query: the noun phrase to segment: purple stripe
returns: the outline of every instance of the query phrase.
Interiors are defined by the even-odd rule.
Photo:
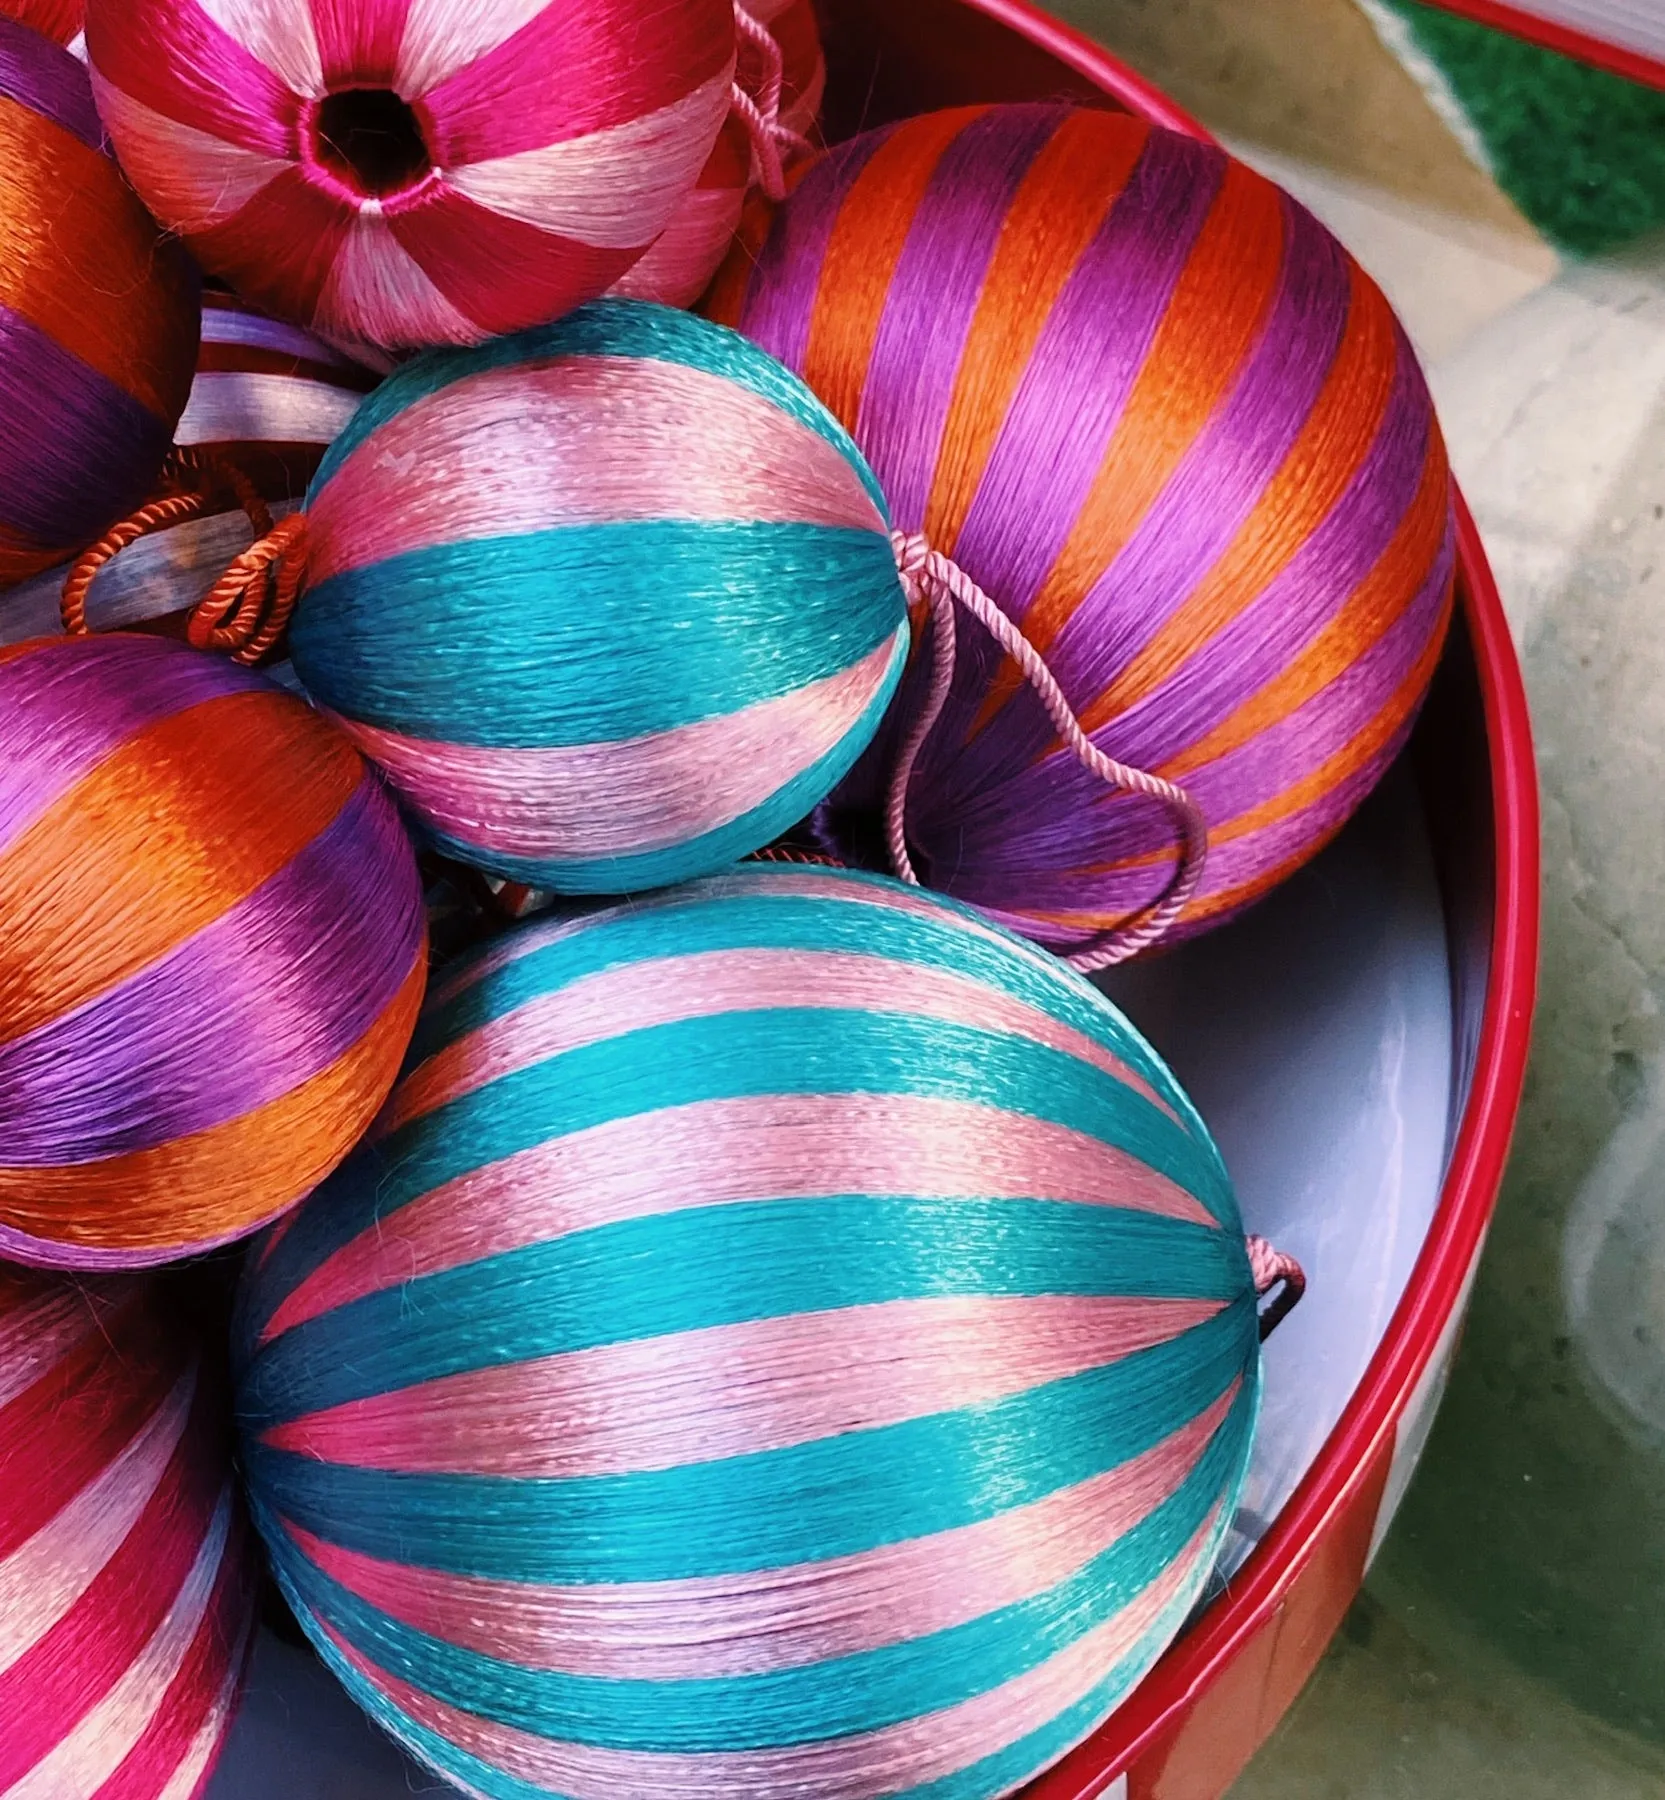
[[[805,365],[818,288],[833,232],[848,194],[874,154],[897,128],[892,126],[863,135],[829,153],[811,168],[793,196],[793,203],[780,209],[746,291],[739,324],[742,332],[800,375]]]
[[[74,57],[44,36],[11,19],[0,16],[0,95],[15,101],[65,129],[89,147],[109,154],[85,69]]]
[[[71,354],[37,325],[9,307],[0,304],[0,452],[0,522],[50,548],[76,549],[95,538],[103,529],[141,504],[153,485],[172,440],[172,428],[120,388]]]
[[[226,694],[267,690],[267,681],[221,657],[196,653],[168,640],[133,635],[56,639],[0,665],[0,854],[89,773],[138,734],[169,716]]]
[[[420,952],[423,918],[414,861],[393,807],[375,777],[368,772],[333,822],[255,892],[158,961],[74,1011],[0,1047],[0,1163],[11,1167],[62,1166],[141,1151],[239,1118],[294,1090],[358,1044],[395,997]]]
[[[1151,133],[1123,191],[1058,298],[1024,373],[952,553],[1019,620],[1065,546],[1098,476],[1104,455],[1224,177],[1224,154],[1171,133]]]
[[[893,275],[869,367],[855,431],[887,497],[896,523],[909,532],[922,527],[959,367],[991,262],[1011,205],[1034,162],[1070,114],[1065,107],[1042,105],[996,108],[977,117],[945,151],[925,193]]]

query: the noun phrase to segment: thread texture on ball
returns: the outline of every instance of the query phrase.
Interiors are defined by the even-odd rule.
[[[1176,926],[1180,936],[1230,916],[1315,854],[1367,794],[1405,739],[1439,654],[1453,598],[1454,532],[1447,460],[1422,373],[1387,301],[1335,239],[1290,197],[1219,149],[1122,116],[1060,104],[932,113],[852,140],[809,169],[762,241],[740,245],[707,304],[805,377],[869,456],[901,530],[923,533],[1023,627],[1101,752],[1181,786],[1208,820],[1207,872]],[[924,878],[1057,949],[1075,949],[1152,902],[1172,876],[1177,848],[1172,818],[1154,800],[1106,793],[1063,747],[1040,704],[982,633],[963,637],[949,704],[924,747],[908,801],[907,834]],[[869,804],[883,767],[843,797]],[[912,680],[894,716],[905,722],[919,707]]]
[[[874,732],[906,659],[907,616],[881,502],[849,438],[799,382],[739,336],[663,307],[610,300],[582,310],[554,327],[407,365],[372,395],[328,454],[307,500],[306,587],[290,635],[294,667],[309,692],[382,767],[441,851],[499,875],[566,892],[618,892],[706,874],[767,842],[809,811],[851,766]]]
[[[0,1794],[31,1800],[195,1800],[204,1792],[234,1711],[253,1631],[253,1565],[230,1462],[222,1373],[208,1371],[170,1301],[139,1280],[80,1282],[0,1266],[0,1720]]]
[[[145,499],[160,470],[189,389],[198,333],[197,276],[187,256],[159,232],[108,153],[84,68],[60,46],[12,19],[0,17],[0,487],[0,587],[15,583],[73,554]]]
[[[935,1796],[980,1800],[1011,1791],[1095,1728],[1150,1664],[1193,1604],[1236,1501],[1259,1397],[1256,1297],[1235,1203],[1217,1152],[1186,1098],[1137,1034],[1082,978],[962,909],[876,876],[760,866],[586,918],[528,925],[441,979],[373,1141],[256,1252],[240,1303],[238,1415],[255,1508],[280,1581],[321,1653],[373,1715],[448,1778],[493,1800]]]
[[[413,1025],[425,980],[424,921],[414,856],[384,789],[351,745],[303,704],[256,674],[157,637],[40,639],[0,653],[0,1256],[80,1268],[144,1266],[249,1233],[301,1198],[350,1151],[389,1090]]]
[[[541,323],[607,290],[657,239],[695,183],[729,111],[736,54],[731,0],[365,0],[92,0],[86,38],[101,110],[133,183],[165,224],[181,231],[205,267],[256,302],[334,339],[392,348],[471,341]]]

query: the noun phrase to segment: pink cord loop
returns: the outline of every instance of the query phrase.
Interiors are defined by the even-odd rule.
[[[1257,1295],[1265,1298],[1275,1288],[1282,1289],[1260,1315],[1259,1337],[1263,1343],[1300,1301],[1306,1292],[1307,1282],[1302,1266],[1292,1257],[1276,1248],[1263,1237],[1249,1235],[1246,1241],[1251,1270]]]
[[[784,63],[781,48],[774,35],[736,0],[734,8],[737,33],[761,54],[765,74],[757,96],[750,95],[736,80],[733,88],[732,107],[745,125],[752,147],[756,181],[769,199],[778,203],[786,197],[785,162],[789,156],[808,153],[811,147],[807,141],[780,121],[784,81]]]
[[[1088,771],[1112,789],[1143,794],[1167,806],[1179,826],[1180,848],[1174,874],[1157,901],[1063,960],[1085,974],[1122,962],[1160,941],[1194,895],[1201,879],[1208,849],[1206,820],[1197,804],[1179,786],[1105,756],[1088,738],[1040,653],[986,593],[951,559],[932,549],[923,535],[892,531],[891,542],[910,609],[923,602],[929,609],[933,643],[931,687],[899,754],[891,782],[886,813],[887,844],[895,874],[906,883],[920,885],[906,845],[906,804],[916,761],[947,700],[955,667],[956,608],[969,613],[1016,663],[1040,699],[1065,746]]]

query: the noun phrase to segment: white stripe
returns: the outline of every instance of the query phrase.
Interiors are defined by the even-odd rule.
[[[291,443],[328,445],[349,422],[363,397],[356,392],[304,377],[251,372],[209,371],[197,375],[175,434],[176,443],[187,446],[216,443]]]
[[[657,238],[696,183],[731,107],[732,67],[677,102],[629,123],[531,150],[444,172],[453,189],[498,213],[597,248],[638,248]]]
[[[450,302],[394,235],[378,209],[360,212],[339,249],[315,308],[314,321],[320,331],[338,338],[361,338],[390,347],[414,347],[437,344],[469,345],[488,335]]]
[[[195,1393],[197,1372],[194,1365],[113,1461],[60,1512],[0,1564],[0,1676],[70,1612],[128,1536],[149,1501],[186,1427]]]
[[[232,1514],[232,1493],[229,1486],[222,1492],[211,1525],[188,1575],[168,1613],[137,1658],[100,1702],[82,1717],[73,1731],[14,1785],[5,1790],[4,1800],[90,1800],[136,1745],[151,1721],[157,1702],[177,1674],[206,1613],[221,1568]]]
[[[249,1642],[253,1631],[252,1614],[243,1626],[229,1663],[224,1683],[198,1733],[165,1787],[155,1800],[189,1800],[209,1763],[217,1751],[230,1723],[233,1703],[243,1675]]]
[[[410,0],[395,76],[394,87],[407,100],[419,97],[462,68],[503,43],[544,10],[549,0]]]
[[[102,1293],[85,1293],[68,1283],[59,1284],[42,1279],[38,1294],[0,1316],[0,1409],[6,1406],[67,1357],[98,1326],[100,1314],[110,1309],[110,1299]],[[7,629],[12,593],[0,594],[0,644],[42,634],[34,630],[21,631],[14,640]]]
[[[307,0],[195,0],[200,9],[257,60],[273,71],[297,94],[305,98],[321,98],[325,91],[320,55]]]

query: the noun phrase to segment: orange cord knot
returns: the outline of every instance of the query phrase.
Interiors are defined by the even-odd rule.
[[[188,640],[196,648],[228,651],[238,663],[255,664],[278,642],[294,610],[305,575],[306,516],[298,510],[279,521],[233,562],[189,616]]]
[[[234,465],[201,449],[174,446],[162,470],[165,492],[116,525],[74,561],[60,597],[60,613],[66,633],[85,636],[90,630],[86,615],[89,592],[101,569],[127,547],[149,533],[205,516],[218,501],[232,497],[247,515],[257,542],[238,559],[191,614],[187,634],[194,647],[229,650],[237,661],[254,664],[274,646],[294,608],[304,570],[304,516],[297,513],[275,524],[271,512],[247,475]]]

